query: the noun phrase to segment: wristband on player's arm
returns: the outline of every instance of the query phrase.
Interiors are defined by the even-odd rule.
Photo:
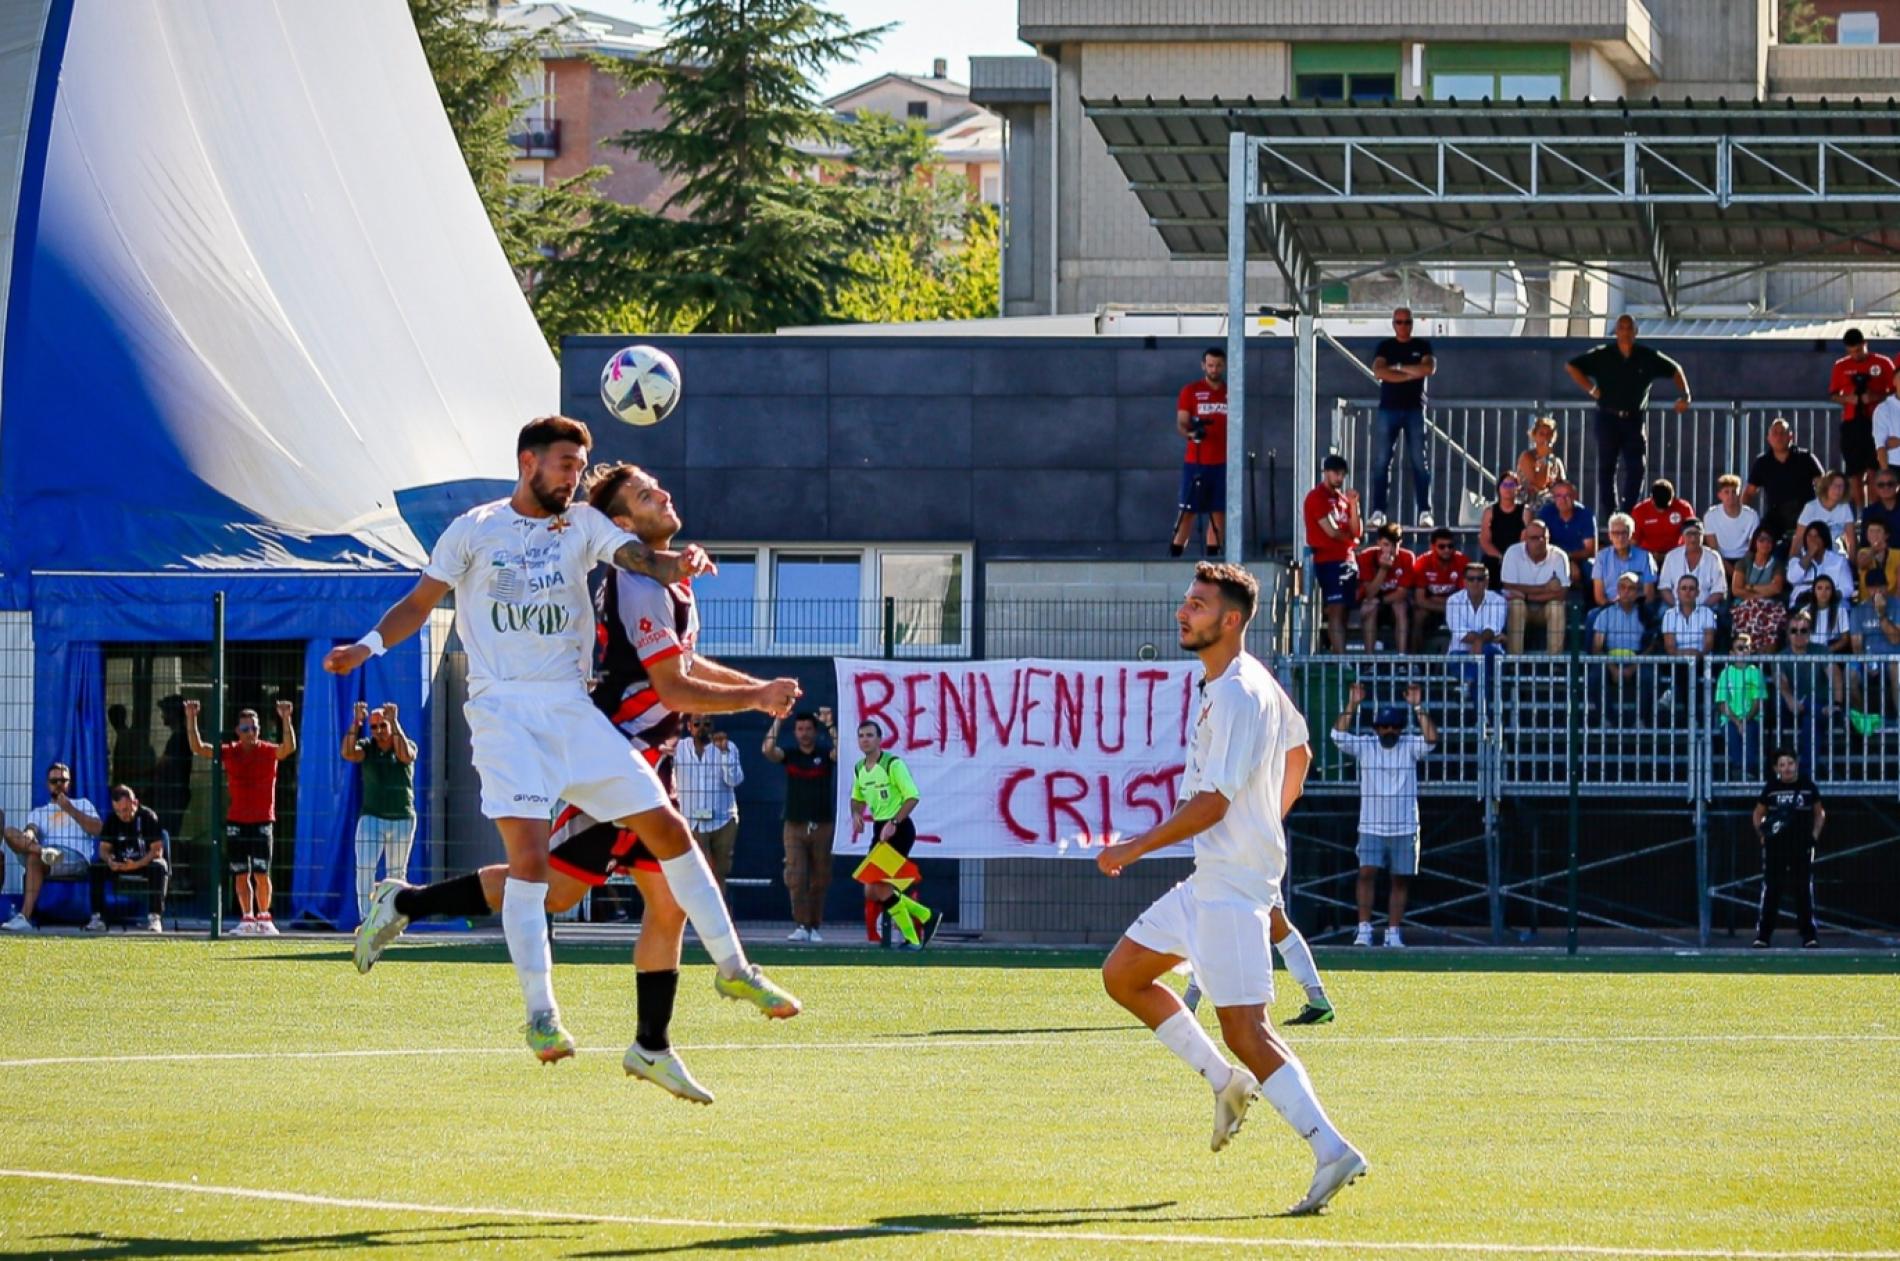
[[[372,657],[379,657],[386,654],[387,649],[378,630],[373,629],[357,641],[355,646],[361,646],[368,649]]]

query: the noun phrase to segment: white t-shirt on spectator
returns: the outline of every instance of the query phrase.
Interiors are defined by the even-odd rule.
[[[1851,607],[1844,595],[1839,597],[1831,608],[1824,610],[1811,606],[1807,611],[1813,622],[1812,644],[1818,647],[1831,647],[1841,638],[1851,633],[1852,627]]]
[[[1742,506],[1738,514],[1731,518],[1719,504],[1702,518],[1705,534],[1705,546],[1712,545],[1726,561],[1735,561],[1746,557],[1753,535],[1760,525],[1759,513],[1751,507]]]
[[[1418,831],[1417,762],[1430,752],[1432,747],[1419,733],[1403,733],[1391,749],[1384,748],[1375,734],[1363,732],[1342,732],[1335,729],[1330,734],[1335,747],[1357,760],[1361,802],[1358,831],[1377,836],[1411,836]]]
[[[1855,524],[1855,514],[1851,502],[1844,500],[1830,509],[1824,507],[1817,498],[1805,505],[1797,521],[1795,536],[1798,545],[1802,533],[1808,524],[1815,521],[1821,521],[1827,525],[1831,534],[1833,548],[1845,552],[1844,538],[1845,530]]]
[[[1695,566],[1691,568],[1687,559],[1687,548],[1679,545],[1664,558],[1659,578],[1659,587],[1665,598],[1674,603],[1677,597],[1677,585],[1684,576],[1694,575],[1699,583],[1699,603],[1707,605],[1727,596],[1726,570],[1720,557],[1710,548],[1705,545]]]
[[[1872,426],[1873,442],[1877,452],[1894,444],[1888,451],[1888,465],[1900,467],[1900,395],[1890,395],[1874,408],[1872,416]]]
[[[1556,547],[1547,547],[1544,560],[1540,562],[1532,560],[1525,544],[1519,541],[1504,552],[1501,568],[1501,581],[1506,584],[1516,584],[1534,587],[1547,585],[1554,577],[1564,587],[1569,587],[1570,575],[1569,557]]]
[[[1480,605],[1474,608],[1467,591],[1458,593],[1446,601],[1445,623],[1451,637],[1451,653],[1469,652],[1463,641],[1466,635],[1489,630],[1495,636],[1503,636],[1509,611],[1506,600],[1495,592],[1487,591]]]
[[[74,818],[51,801],[27,813],[24,826],[31,826],[38,832],[42,845],[62,851],[62,860],[53,870],[63,873],[85,868],[96,854],[96,842]],[[100,819],[104,816],[84,797],[69,799],[73,806],[86,814]],[[9,871],[18,865],[18,856],[9,853]]]
[[[1811,564],[1804,555],[1791,556],[1786,569],[1786,577],[1789,588],[1788,602],[1791,609],[1809,591],[1818,576],[1825,575],[1833,578],[1838,592],[1844,599],[1851,600],[1855,594],[1855,577],[1843,553],[1830,550],[1823,553],[1818,565]]]
[[[1717,629],[1717,620],[1713,610],[1699,603],[1690,615],[1685,615],[1677,604],[1670,607],[1664,613],[1661,626],[1663,634],[1674,636],[1677,650],[1690,649],[1700,652],[1703,642],[1703,633]]]

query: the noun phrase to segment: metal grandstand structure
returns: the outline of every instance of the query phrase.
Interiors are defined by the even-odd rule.
[[[1673,314],[1686,293],[1772,268],[1818,262],[1843,269],[1891,269],[1900,259],[1900,221],[1890,211],[1900,192],[1900,105],[1771,103],[1419,102],[1404,104],[1115,100],[1084,101],[1083,105],[1174,258],[1226,260],[1229,321],[1229,551],[1237,561],[1243,538],[1245,265],[1252,256],[1272,259],[1283,278],[1297,331],[1293,467],[1312,470],[1317,462],[1316,354],[1321,291],[1345,279],[1412,264],[1493,266],[1516,261],[1583,268],[1653,291]]]

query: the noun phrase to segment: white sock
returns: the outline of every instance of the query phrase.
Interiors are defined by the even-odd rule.
[[[1206,1079],[1212,1088],[1218,1091],[1228,1085],[1233,1069],[1193,1015],[1183,1010],[1170,1017],[1154,1030],[1155,1036],[1170,1050]]]
[[[505,881],[501,918],[510,956],[522,988],[528,1015],[556,1009],[551,987],[551,956],[546,908],[549,886],[545,883],[523,881],[510,877]]]
[[[1289,974],[1304,988],[1310,1000],[1323,999],[1324,993],[1316,965],[1307,943],[1295,927],[1290,930],[1287,936],[1274,944],[1280,954]]]
[[[1313,1091],[1312,1083],[1300,1061],[1290,1058],[1262,1084],[1262,1093],[1296,1133],[1307,1140],[1319,1161],[1326,1162],[1344,1154],[1348,1145],[1329,1119]]]
[[[376,863],[381,850],[377,842],[358,839],[354,841],[355,857],[355,878],[356,894],[359,910],[359,919],[367,916],[370,896],[374,886]],[[391,875],[396,875],[392,868]]]
[[[660,866],[674,896],[723,975],[729,977],[746,968],[747,961],[725,904],[710,869],[695,844],[680,856],[660,861]]]

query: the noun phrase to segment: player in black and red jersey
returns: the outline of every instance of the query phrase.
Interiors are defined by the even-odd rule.
[[[761,680],[697,655],[698,612],[689,583],[666,584],[629,574],[604,581],[596,595],[595,701],[639,753],[657,768],[671,796],[673,789],[662,749],[679,731],[681,712],[724,713],[755,709],[783,718],[801,693],[794,679]],[[694,1080],[670,1045],[669,1027],[677,986],[686,915],[669,890],[660,866],[635,835],[564,804],[550,836],[548,912],[567,910],[618,871],[629,871],[644,900],[642,928],[635,950],[638,1032],[623,1061],[626,1070],[692,1102],[711,1103],[713,1096]],[[498,866],[421,888],[386,880],[373,892],[371,913],[357,933],[356,964],[365,973],[413,918],[483,916],[499,908],[507,869]],[[674,537],[682,525],[672,498],[649,473],[629,463],[596,466],[585,487],[589,503],[642,540]]]

